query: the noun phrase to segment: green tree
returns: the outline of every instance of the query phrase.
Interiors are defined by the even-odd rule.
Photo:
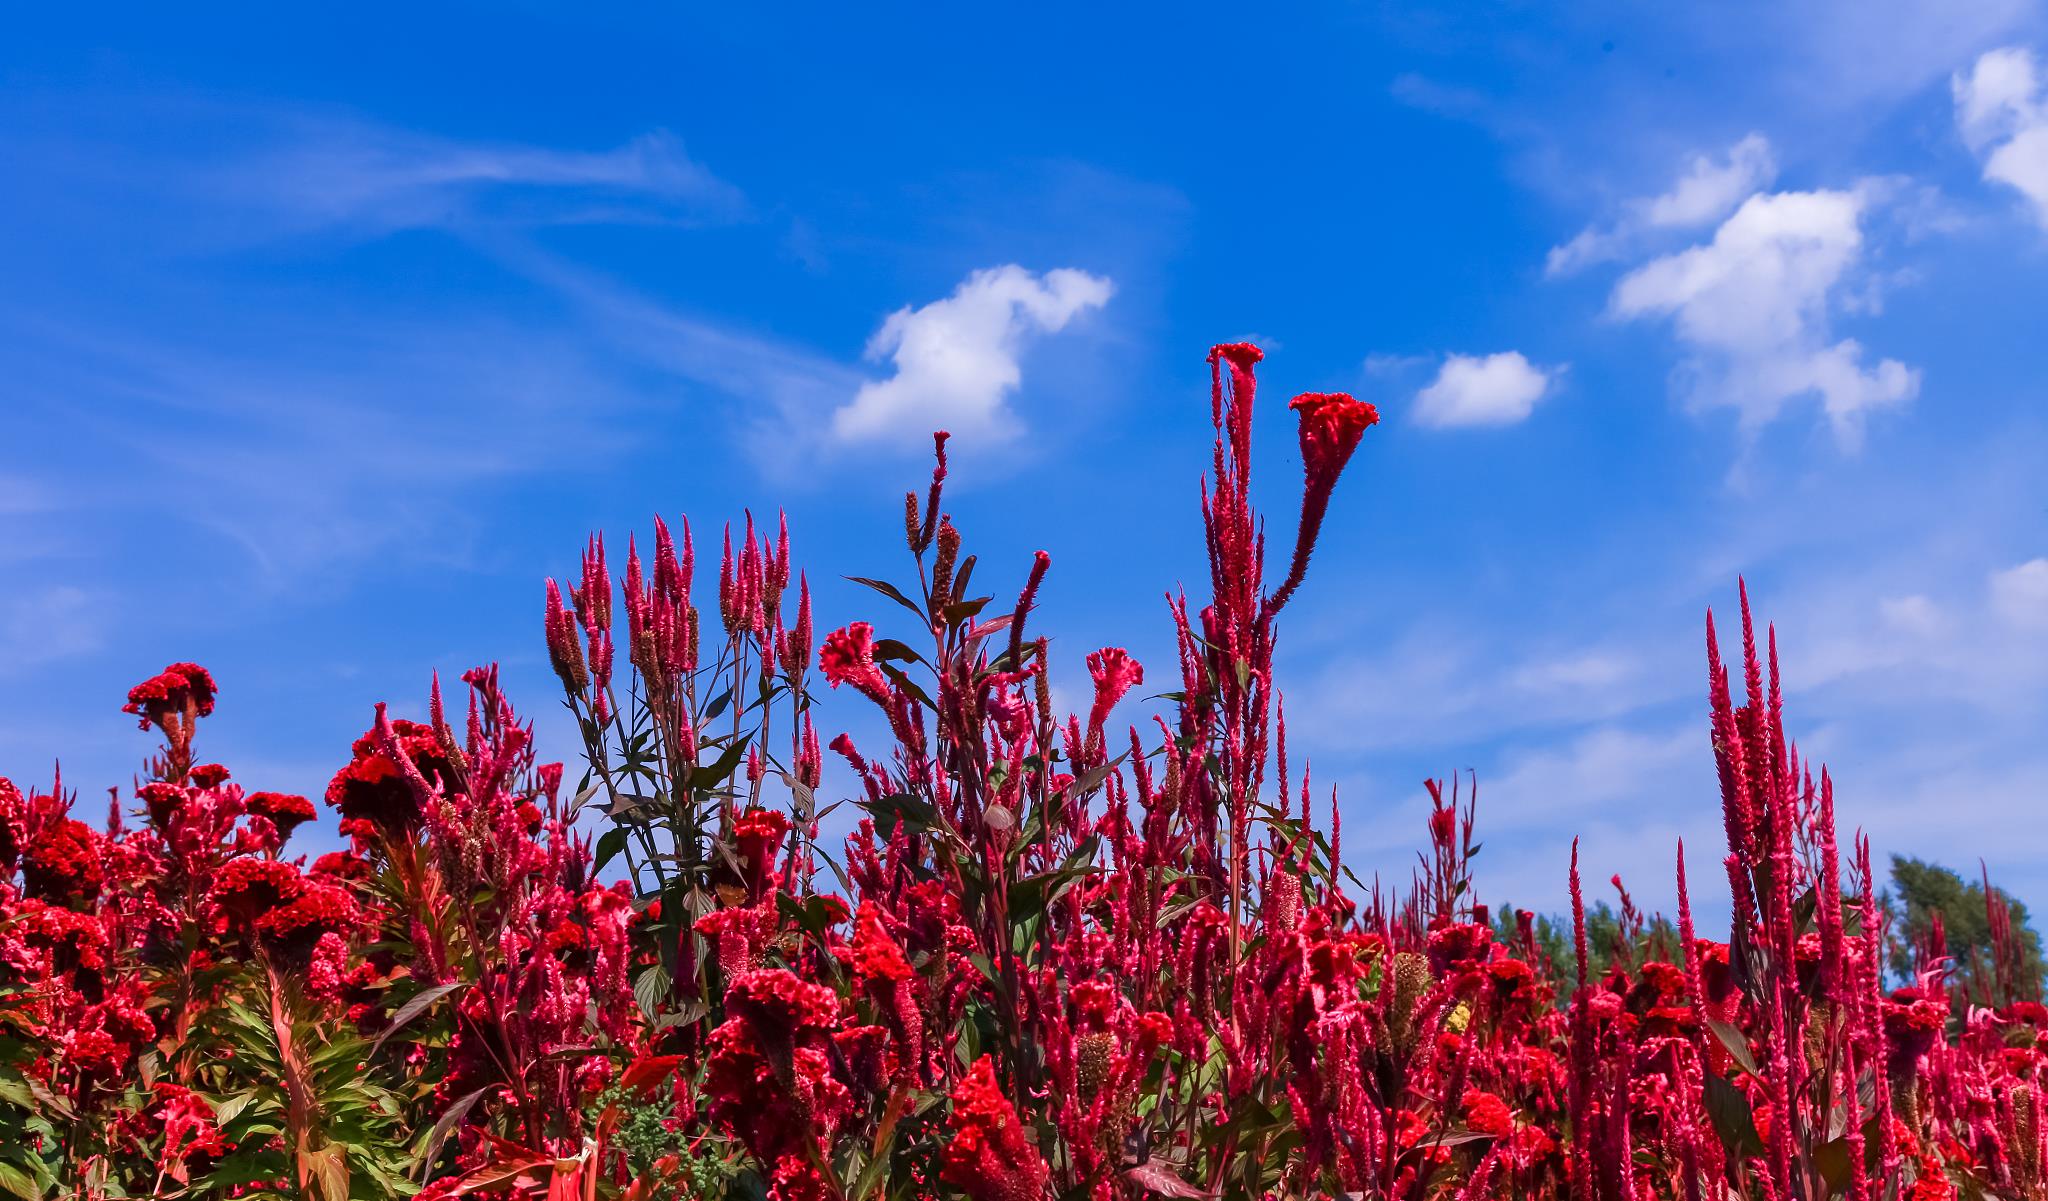
[[[1889,948],[1891,970],[1900,977],[1910,976],[1930,935],[1935,915],[1940,915],[1946,952],[1953,961],[1952,982],[1973,1002],[1997,1005],[2024,999],[2039,1000],[2042,994],[2043,964],[2041,938],[2030,926],[2024,904],[1992,885],[1993,908],[1987,908],[1984,882],[1966,880],[1945,866],[1895,854],[1892,859],[1892,891],[1886,900],[1891,916]],[[2011,936],[2003,943],[1994,936],[1992,913],[2002,905]]]

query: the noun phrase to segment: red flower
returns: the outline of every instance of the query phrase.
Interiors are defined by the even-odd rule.
[[[1134,687],[1144,683],[1143,666],[1122,648],[1108,647],[1089,654],[1086,663],[1096,691],[1088,720],[1091,736],[1102,729],[1111,710]]]
[[[1289,406],[1299,414],[1299,438],[1305,473],[1304,493],[1296,546],[1287,579],[1268,601],[1268,612],[1277,612],[1301,583],[1337,480],[1360,441],[1365,430],[1380,420],[1375,407],[1343,393],[1307,393],[1297,396]]]
[[[212,676],[205,668],[193,663],[175,663],[166,667],[163,672],[131,688],[122,711],[139,717],[139,728],[146,729],[169,716],[184,714],[189,707],[197,716],[209,716],[214,710],[216,686]]]
[[[351,762],[335,774],[326,791],[325,801],[339,812],[345,823],[345,832],[405,838],[420,824],[422,817],[418,801],[395,760],[382,750],[374,729],[353,742]],[[431,727],[400,718],[391,724],[403,750],[429,784],[453,791],[457,775]]]
[[[1036,1147],[1028,1141],[1016,1111],[997,1084],[990,1058],[983,1056],[953,1092],[952,1139],[944,1148],[941,1181],[966,1193],[973,1201],[1032,1201],[1042,1195],[1049,1177],[1048,1167]]]
[[[772,810],[753,808],[741,815],[734,824],[734,838],[738,845],[739,856],[746,865],[749,894],[758,898],[765,891],[780,849],[781,840],[790,828],[790,822],[782,813]]]
[[[72,908],[82,908],[99,898],[103,882],[100,837],[81,821],[63,819],[48,824],[33,837],[22,857],[21,869],[24,888],[27,895]]]
[[[304,796],[274,792],[258,792],[246,795],[243,802],[246,812],[266,818],[277,830],[281,838],[288,837],[295,828],[315,817],[315,811],[311,802]]]
[[[205,789],[211,789],[230,779],[230,771],[226,766],[216,763],[194,766],[189,773],[189,778],[195,786]]]
[[[1513,1112],[1501,1098],[1491,1093],[1472,1089],[1465,1094],[1462,1103],[1467,1127],[1473,1131],[1498,1137],[1506,1137],[1514,1132]]]
[[[713,1119],[728,1127],[761,1161],[772,1162],[801,1151],[822,1133],[830,1133],[852,1096],[849,1089],[831,1074],[833,1028],[837,1025],[838,999],[831,989],[802,980],[786,970],[766,969],[739,974],[726,994],[729,1018],[714,1031],[704,1086]]]
[[[19,858],[27,839],[27,819],[29,807],[26,799],[12,781],[0,775],[0,876],[11,871]]]
[[[891,702],[888,679],[874,660],[873,627],[868,622],[856,622],[827,635],[820,649],[820,668],[833,688],[845,682],[885,707]]]
[[[222,868],[209,892],[209,901],[243,929],[253,928],[259,920],[278,907],[298,900],[306,891],[306,880],[292,864],[262,857],[242,857],[231,860]]]
[[[313,950],[323,936],[331,933],[344,935],[357,929],[363,923],[363,914],[353,895],[341,886],[317,878],[307,880],[303,892],[295,899],[262,915],[254,924],[266,945],[286,960],[302,966],[310,960]]]

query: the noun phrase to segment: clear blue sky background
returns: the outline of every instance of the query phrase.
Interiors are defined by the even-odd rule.
[[[1346,388],[1381,405],[1282,639],[1295,742],[1341,795],[1351,858],[1402,875],[1421,834],[1422,778],[1472,768],[1481,782],[1485,897],[1559,906],[1569,838],[1582,833],[1593,879],[1620,870],[1648,904],[1669,905],[1672,841],[1687,836],[1698,881],[1716,878],[1719,816],[1705,731],[1700,619],[1744,574],[1783,638],[1795,732],[1836,770],[1844,815],[1889,850],[1933,856],[2048,902],[2048,335],[2048,20],[2038,2],[1812,4],[1354,5],[1004,8],[529,5],[38,9],[9,15],[0,68],[0,773],[46,785],[54,758],[87,797],[128,779],[149,744],[117,710],[126,687],[174,658],[210,663],[225,691],[202,747],[250,786],[318,792],[379,698],[417,712],[429,673],[500,659],[554,752],[569,756],[539,641],[541,580],[571,570],[582,535],[689,512],[701,528],[784,505],[828,623],[888,613],[837,576],[901,572],[900,493],[924,474],[923,431],[959,431],[954,511],[993,586],[1012,587],[1038,546],[1055,556],[1043,617],[1061,638],[1064,695],[1081,699],[1085,651],[1120,643],[1170,677],[1163,589],[1203,571],[1194,499],[1206,435],[1205,347],[1250,336],[1268,347],[1262,495],[1290,531],[1296,469],[1287,394]]]

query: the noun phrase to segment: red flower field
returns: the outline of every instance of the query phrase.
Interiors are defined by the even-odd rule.
[[[910,583],[873,581],[874,617],[819,635],[786,529],[726,534],[714,610],[697,608],[693,533],[662,524],[616,575],[596,537],[569,586],[547,585],[544,642],[583,740],[568,768],[544,759],[492,667],[473,670],[417,724],[376,712],[323,794],[350,847],[311,860],[291,846],[316,809],[302,796],[245,790],[228,766],[199,762],[203,719],[235,692],[186,662],[135,685],[122,709],[162,738],[138,789],[89,826],[63,780],[27,790],[0,778],[0,1192],[26,1197],[432,1197],[1104,1200],[1115,1198],[1631,1199],[2048,1197],[2047,1017],[2001,896],[1986,888],[1995,959],[1961,983],[1936,924],[1899,978],[1867,840],[1841,832],[1829,773],[1803,761],[1785,733],[1775,640],[1741,611],[1739,652],[1725,665],[1710,615],[1701,750],[1718,764],[1727,846],[1673,849],[1680,909],[1670,922],[1623,909],[1595,935],[1571,864],[1572,949],[1554,955],[1536,914],[1491,912],[1474,891],[1475,805],[1434,782],[1423,864],[1405,893],[1364,887],[1344,866],[1338,816],[1290,754],[1272,663],[1277,623],[1306,578],[1333,489],[1379,415],[1344,394],[1295,397],[1304,472],[1292,549],[1272,586],[1249,474],[1259,349],[1236,343],[1211,351],[1216,442],[1200,499],[1211,595],[1170,601],[1178,659],[1146,666],[1115,646],[1085,656],[1094,691],[1086,715],[1055,712],[1033,599],[1052,562],[1043,552],[997,595],[945,512],[946,435],[926,492],[905,497]],[[839,846],[820,838],[825,753],[844,763],[858,823]],[[1687,869],[1731,888],[1732,928],[1695,929]],[[1167,707],[1139,728],[1109,729],[1109,712],[1149,678]],[[870,707],[889,745],[856,746],[826,706]]]

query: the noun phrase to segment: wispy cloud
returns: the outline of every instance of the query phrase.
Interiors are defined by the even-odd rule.
[[[1554,276],[1572,273],[1590,265],[1625,258],[1638,251],[1646,240],[1661,232],[1690,230],[1719,222],[1745,200],[1774,181],[1778,169],[1767,138],[1752,132],[1734,145],[1719,160],[1704,154],[1694,155],[1679,178],[1662,194],[1628,201],[1620,217],[1608,224],[1588,226],[1570,241],[1551,250],[1546,261],[1546,272]]]
[[[293,116],[280,122],[276,140],[195,175],[194,182],[239,205],[267,209],[289,228],[346,227],[365,234],[464,223],[531,224],[645,222],[697,223],[735,219],[747,211],[743,193],[689,156],[679,137],[658,129],[612,149],[589,151],[529,145],[466,142],[356,121]]]
[[[67,584],[13,588],[0,601],[0,675],[8,675],[96,650],[103,643],[110,606],[106,595]]]

